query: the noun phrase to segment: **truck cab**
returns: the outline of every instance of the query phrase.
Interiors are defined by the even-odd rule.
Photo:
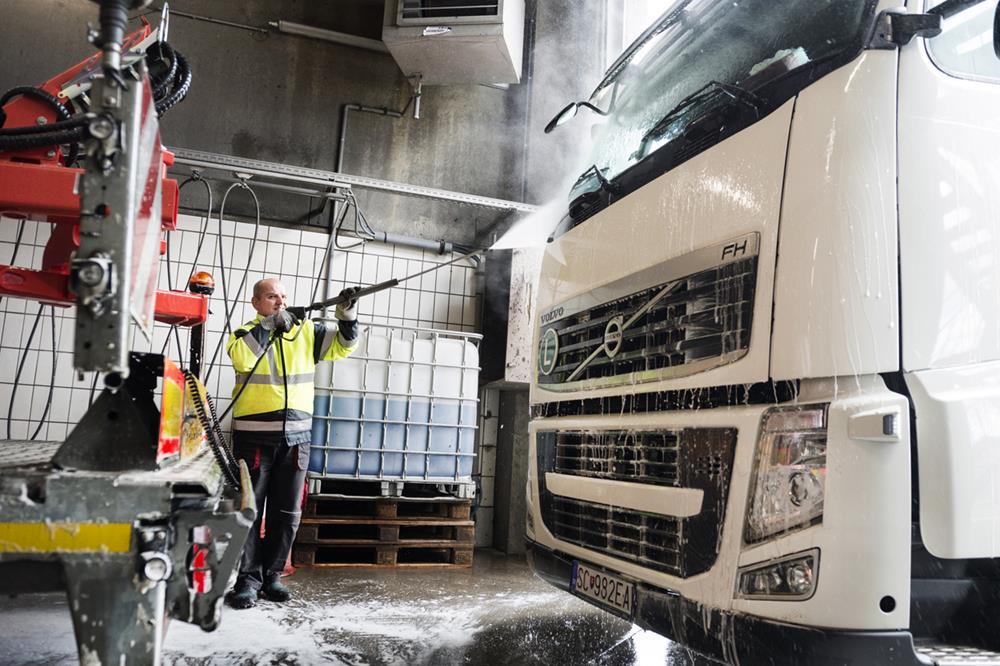
[[[548,130],[586,113],[595,121],[594,140],[568,198],[567,214],[546,247],[538,285],[527,519],[529,557],[536,574],[586,600],[704,654],[733,663],[834,663],[951,664],[974,658],[1000,659],[1000,583],[1000,114],[997,3],[957,0],[795,0],[791,2],[680,0],[622,54],[587,101],[566,106]]]

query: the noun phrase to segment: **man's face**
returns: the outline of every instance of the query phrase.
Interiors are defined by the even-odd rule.
[[[260,297],[253,297],[251,302],[256,311],[262,316],[269,316],[285,309],[287,296],[284,287],[276,280],[267,280],[261,286]]]

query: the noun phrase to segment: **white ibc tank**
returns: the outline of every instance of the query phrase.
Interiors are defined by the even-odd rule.
[[[332,374],[318,371],[310,471],[312,476],[374,480],[401,480],[452,483],[471,483],[477,414],[478,372],[478,335],[373,325],[368,326],[356,354],[332,364]],[[331,382],[321,379],[332,375]]]

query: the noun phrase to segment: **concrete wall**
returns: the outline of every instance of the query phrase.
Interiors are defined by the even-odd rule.
[[[528,406],[528,390],[504,390],[499,392],[499,410],[495,470],[494,501],[494,548],[507,553],[523,553],[525,549],[525,526],[527,467],[529,449],[528,428],[529,411]]]
[[[162,136],[167,145],[331,170],[335,168],[341,107],[350,103],[401,109],[410,97],[411,87],[389,55],[278,33],[258,32],[177,16],[172,17],[169,40],[190,62],[195,76],[189,98],[163,117]],[[521,194],[519,166],[523,149],[523,88],[514,85],[508,92],[477,85],[424,88],[421,120],[353,114],[343,162],[344,172],[501,198],[515,198]],[[92,50],[84,39],[87,20],[96,22],[97,6],[85,0],[5,0],[3,10],[3,38],[0,42],[0,89],[42,82],[85,57]],[[380,37],[383,0],[339,0],[332,2],[273,0],[171,0],[170,9],[253,26],[266,26],[269,20],[283,19],[376,38]],[[486,209],[359,191],[359,200],[375,228],[427,238],[469,242],[503,215]],[[308,199],[270,194],[263,200],[266,218],[289,220],[300,216],[310,208]],[[186,205],[196,209],[204,206],[196,192],[186,192]],[[233,213],[249,214],[245,202],[233,202]]]
[[[255,31],[173,15],[169,40],[191,63],[195,77],[189,97],[162,119],[162,136],[167,145],[330,170],[335,168],[341,106],[349,103],[403,109],[412,90],[390,55],[262,30],[269,20],[282,19],[374,38],[380,37],[383,0],[339,0],[330,3],[301,0],[171,0],[172,10],[262,28]],[[584,98],[599,78],[604,62],[604,1],[528,0],[524,83],[506,91],[480,86],[424,87],[421,120],[352,113],[343,162],[344,172],[489,196],[537,202],[564,194],[563,180],[580,140],[573,127],[550,135],[541,134],[546,121],[569,100]],[[5,0],[0,45],[0,89],[42,82],[93,52],[84,39],[87,21],[96,22],[97,5],[86,0]],[[492,240],[494,225],[507,216],[486,209],[432,202],[396,195],[361,192],[360,201],[375,228],[416,236],[465,242]],[[296,220],[314,206],[314,201],[271,193],[262,199],[265,219]],[[194,211],[205,207],[200,192],[186,191],[183,204]],[[233,201],[232,213],[247,215],[251,212],[244,201]]]

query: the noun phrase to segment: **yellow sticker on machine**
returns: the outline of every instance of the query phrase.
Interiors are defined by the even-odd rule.
[[[63,522],[38,522],[28,523],[0,522],[0,553],[76,553],[83,552],[124,553],[129,552],[133,527],[130,523],[122,524]]]

